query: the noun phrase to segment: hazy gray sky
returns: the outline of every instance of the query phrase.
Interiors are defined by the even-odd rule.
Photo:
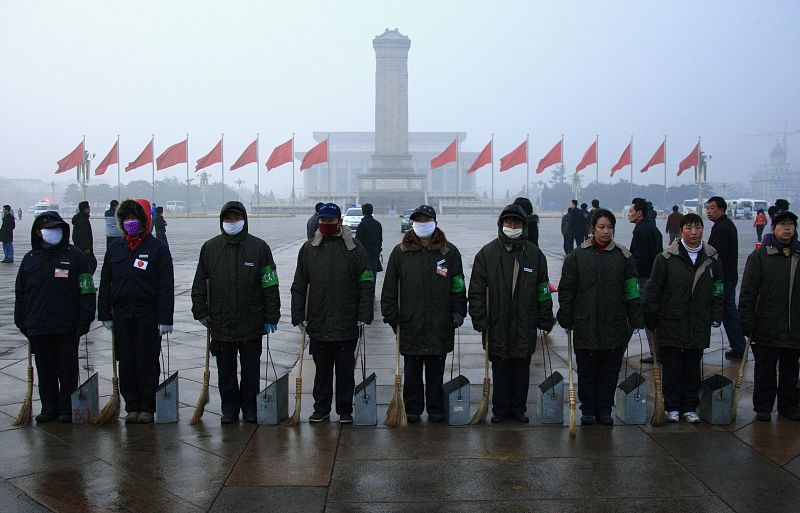
[[[135,158],[155,132],[157,154],[189,133],[191,167],[225,133],[226,169],[259,131],[261,135],[262,189],[285,193],[292,179],[289,165],[267,174],[263,165],[270,150],[295,132],[297,151],[312,146],[312,131],[374,129],[374,56],[371,39],[389,26],[412,38],[409,60],[409,121],[411,130],[467,131],[465,150],[479,151],[495,132],[495,159],[517,146],[530,131],[532,167],[564,132],[566,169],[572,171],[596,133],[600,135],[600,181],[609,181],[608,173],[633,134],[635,181],[663,181],[662,165],[642,176],[638,172],[666,135],[669,183],[691,181],[690,172],[676,179],[677,164],[703,135],[703,148],[712,155],[709,180],[749,181],[749,173],[767,159],[776,137],[732,138],[736,135],[798,128],[800,124],[799,1],[689,1],[651,2],[629,1],[512,2],[456,1],[183,2],[55,1],[17,2],[5,0],[0,3],[0,43],[3,71],[0,87],[2,119],[0,176],[51,179],[57,160],[74,148],[84,133],[99,162],[120,133],[122,165]],[[497,176],[497,188],[521,184],[523,166]],[[226,183],[238,178],[255,183],[254,165],[227,174]],[[150,178],[149,166],[122,176],[124,181]],[[790,161],[797,162],[800,137],[789,138]],[[185,167],[177,166],[156,175],[185,177]],[[480,171],[479,186],[489,185],[488,167]],[[72,172],[56,177],[57,181],[75,180]],[[219,165],[208,169],[219,177]]]

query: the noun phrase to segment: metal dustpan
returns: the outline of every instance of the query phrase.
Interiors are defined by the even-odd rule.
[[[269,334],[267,334],[267,361],[272,364],[273,372],[276,379],[257,394],[256,403],[257,423],[263,425],[277,425],[289,418],[288,407],[288,374],[285,374],[278,379],[269,348]],[[268,378],[268,369],[265,363],[265,378]]]
[[[362,382],[357,385],[354,389],[353,408],[353,423],[357,426],[377,426],[377,398],[376,375],[372,372],[368,377],[366,374],[366,341],[363,327],[360,327],[359,347],[361,355],[360,359],[362,374]]]
[[[731,412],[733,397],[733,381],[720,374],[716,374],[703,381],[700,393],[700,404],[698,410],[698,414],[702,420],[710,424],[717,425],[725,425],[731,423]]]
[[[563,424],[564,420],[564,377],[556,370],[546,379],[538,385],[537,390],[539,409],[539,416],[543,424]]]
[[[156,405],[155,422],[160,424],[163,423],[177,423],[179,416],[179,409],[178,405],[179,399],[179,389],[178,372],[176,371],[158,386],[156,393]]]
[[[633,372],[616,387],[615,394],[615,399],[616,415],[623,423],[628,424],[643,425],[647,423],[647,381],[645,377],[638,372]]]
[[[470,382],[463,374],[458,376],[443,384],[443,394],[444,408],[447,419],[449,425],[456,426],[468,425],[471,419],[470,406]]]
[[[98,374],[94,373],[71,394],[72,423],[77,424],[86,424],[99,413],[99,381]]]

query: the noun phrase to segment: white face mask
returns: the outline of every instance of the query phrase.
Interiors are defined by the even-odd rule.
[[[244,226],[244,220],[240,220],[232,223],[230,222],[222,222],[223,229],[227,235],[235,235],[241,232]]]
[[[504,234],[508,237],[512,239],[516,239],[520,237],[523,233],[523,229],[521,228],[515,228],[503,227],[502,230]]]
[[[429,238],[433,233],[436,227],[435,221],[427,222],[418,222],[412,221],[412,227],[416,235],[420,238]]]
[[[42,237],[43,241],[48,244],[55,245],[59,244],[63,237],[63,232],[62,228],[58,227],[59,228],[45,228],[41,229]]]

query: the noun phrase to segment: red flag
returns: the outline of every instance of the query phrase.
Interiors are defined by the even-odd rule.
[[[430,161],[430,168],[433,170],[442,167],[448,163],[457,161],[457,138],[454,141],[450,143],[446,149],[440,154]]]
[[[156,166],[158,170],[164,169],[180,163],[187,163],[187,152],[188,140],[185,140],[168,147],[156,158]]]
[[[698,166],[699,162],[700,144],[699,141],[695,147],[688,156],[681,161],[679,165],[679,169],[677,175],[680,176],[683,171],[691,167]]]
[[[476,171],[483,166],[491,163],[492,159],[492,140],[486,146],[480,153],[468,170],[467,172],[468,174]]]
[[[591,164],[597,164],[597,140],[595,140],[586,151],[576,169],[576,173],[580,171],[586,167]]]
[[[231,171],[239,168],[244,166],[248,164],[257,162],[257,144],[258,140],[254,140],[244,151],[241,155],[230,168]]]
[[[630,142],[624,151],[621,156],[618,162],[612,167],[611,172],[611,176],[613,176],[615,172],[622,168],[626,166],[631,165],[631,144]]]
[[[639,171],[642,173],[646,172],[651,166],[658,164],[665,164],[665,140],[659,147],[651,158],[644,167]]]
[[[196,165],[196,171],[217,163],[222,163],[222,157],[223,142],[222,138],[209,153],[203,157],[197,160]]]
[[[103,175],[111,164],[119,164],[118,144],[118,140],[111,149],[107,155],[101,162],[98,166],[95,171],[95,175],[98,176]]]
[[[514,150],[501,158],[500,161],[500,167],[499,172],[502,172],[520,164],[527,163],[527,145],[528,141],[526,140]]]
[[[136,159],[128,164],[125,169],[126,172],[137,168],[149,163],[153,163],[153,140],[151,140]]]
[[[328,162],[328,139],[325,139],[307,152],[304,157],[301,164],[300,169],[302,171],[311,167],[319,163]]]
[[[544,169],[554,164],[558,163],[562,163],[561,149],[562,147],[562,139],[540,160],[536,169],[536,173],[538,174],[544,171]]]
[[[84,141],[82,141],[75,149],[66,156],[57,162],[58,168],[55,172],[55,174],[59,174],[74,168],[83,162],[84,158]]]
[[[293,158],[292,152],[293,150],[293,138],[274,148],[267,161],[266,164],[268,171],[281,165],[287,163],[292,162]]]

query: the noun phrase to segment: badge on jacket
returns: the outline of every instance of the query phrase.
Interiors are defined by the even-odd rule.
[[[68,278],[69,274],[69,270],[59,268],[55,268],[54,277],[57,278]]]
[[[133,264],[133,268],[137,268],[145,271],[148,265],[148,261],[143,260],[136,258]]]
[[[442,276],[447,277],[448,273],[448,268],[443,266],[445,265],[438,264],[436,269],[436,273]]]

